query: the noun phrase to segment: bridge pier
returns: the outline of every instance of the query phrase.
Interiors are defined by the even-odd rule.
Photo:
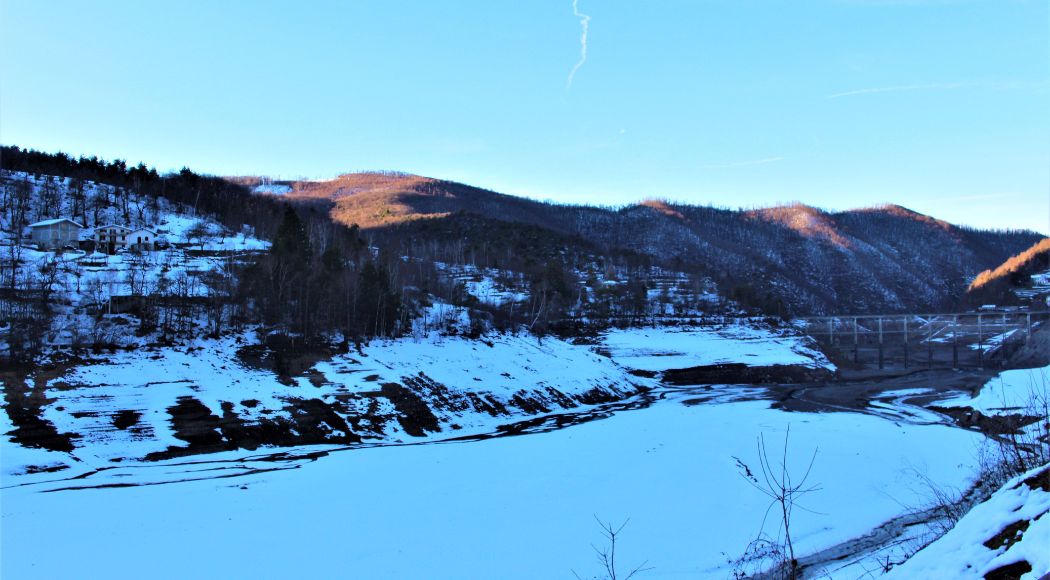
[[[978,358],[979,366],[983,371],[984,367],[984,356],[983,331],[982,314],[978,313],[977,319],[978,337]]]
[[[928,364],[928,368],[933,368],[933,347],[932,342],[933,330],[932,319],[927,321],[927,336]]]
[[[952,335],[953,365],[953,369],[958,369],[959,365],[958,350],[958,316],[954,315],[952,323]]]
[[[904,368],[907,369],[909,365],[909,355],[908,348],[909,344],[908,323],[908,319],[906,315],[903,322],[904,342],[904,358],[903,360]]]
[[[854,364],[859,364],[859,352],[858,329],[858,321],[857,317],[853,317],[853,346]]]
[[[878,319],[878,366],[879,370],[884,369],[884,358],[883,335],[883,320],[880,316]]]

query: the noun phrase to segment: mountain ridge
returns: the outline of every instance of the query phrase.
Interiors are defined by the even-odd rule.
[[[629,205],[609,207],[539,201],[446,180],[394,172],[369,172],[343,175],[330,181],[286,182],[291,191],[281,196],[291,201],[325,201],[333,220],[396,243],[407,237],[419,242],[433,235],[423,221],[463,221],[467,215],[517,226],[528,225],[578,239],[605,252],[625,251],[646,256],[662,267],[683,269],[715,279],[724,293],[779,314],[817,314],[940,309],[955,305],[976,273],[995,266],[1043,237],[1025,230],[984,230],[956,225],[893,203],[833,212],[797,202],[749,210],[700,205],[650,198]],[[461,231],[468,243],[482,246],[492,240]],[[237,178],[240,183],[252,187],[251,178]]]

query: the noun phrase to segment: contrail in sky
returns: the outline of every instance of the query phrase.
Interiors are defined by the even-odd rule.
[[[576,73],[586,61],[587,57],[587,51],[588,33],[590,16],[579,12],[578,7],[578,0],[573,0],[572,4],[574,16],[580,19],[581,30],[580,43],[580,57],[568,76],[566,88],[571,88],[574,77]]]

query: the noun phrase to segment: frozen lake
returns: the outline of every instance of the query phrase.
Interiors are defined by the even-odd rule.
[[[61,473],[5,478],[2,499],[2,577],[284,577],[302,574],[370,578],[526,578],[591,577],[599,572],[591,546],[602,540],[594,517],[618,523],[630,519],[618,546],[618,560],[626,569],[648,561],[645,578],[727,577],[727,558],[739,555],[760,530],[769,501],[741,477],[735,457],[757,468],[756,438],[763,433],[770,448],[779,450],[790,425],[789,467],[802,471],[817,449],[811,481],[822,488],[802,501],[808,511],[796,510],[794,534],[798,552],[812,552],[855,537],[927,500],[915,475],[916,470],[947,486],[966,487],[981,435],[938,424],[912,424],[860,413],[791,413],[769,408],[769,401],[683,403],[693,397],[688,390],[669,390],[650,407],[616,412],[611,417],[547,432],[474,441],[393,446],[334,451],[314,461],[275,462],[244,459],[261,453],[233,452],[158,463],[137,463],[74,481],[42,484],[42,480],[70,477]],[[275,467],[298,467],[225,478],[212,477]],[[54,491],[72,485],[127,486]],[[202,478],[197,481],[144,485],[185,478]],[[773,517],[766,531],[776,533]]]

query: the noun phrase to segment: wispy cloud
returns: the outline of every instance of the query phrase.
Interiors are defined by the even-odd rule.
[[[930,84],[921,84],[868,88],[837,93],[829,95],[825,98],[833,99],[851,96],[879,93],[912,91],[935,90],[949,90],[962,88],[970,86],[975,86],[971,83],[934,83]]]
[[[1050,86],[1050,81],[1044,79],[1043,81],[989,82],[970,82],[936,83],[903,85],[867,88],[836,93],[826,96],[827,99],[835,99],[845,97],[879,93],[940,90],[951,90],[971,88],[982,88],[996,90],[1010,90],[1034,88],[1041,88]]]
[[[761,165],[778,162],[786,158],[782,156],[766,158],[721,164],[711,164],[700,166],[704,169],[719,169],[743,167]]]
[[[574,17],[579,18],[581,27],[580,44],[580,56],[578,60],[571,70],[567,78],[566,89],[571,88],[576,73],[585,63],[587,59],[589,24],[590,16],[579,12],[578,7],[578,0],[573,0],[572,4]]]

